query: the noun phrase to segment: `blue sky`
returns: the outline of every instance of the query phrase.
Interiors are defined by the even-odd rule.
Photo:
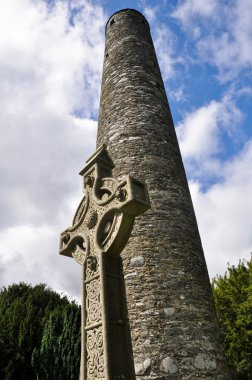
[[[1,185],[0,208],[0,286],[22,281],[33,283],[45,282],[55,289],[78,298],[80,291],[80,269],[74,261],[58,255],[59,233],[70,224],[76,208],[82,196],[81,179],[78,174],[85,161],[95,149],[97,120],[104,48],[104,28],[109,15],[123,8],[135,8],[144,14],[149,22],[171,109],[189,182],[209,271],[211,277],[225,272],[228,262],[235,265],[241,258],[249,259],[252,248],[252,130],[251,126],[252,114],[251,102],[252,98],[252,45],[251,0],[214,0],[144,1],[75,0],[69,1],[10,0],[0,3],[0,124],[2,129],[0,144],[0,171]]]

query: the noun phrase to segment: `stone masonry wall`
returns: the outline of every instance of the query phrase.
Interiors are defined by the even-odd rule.
[[[127,9],[116,13],[109,19],[106,29],[106,41],[97,146],[106,143],[115,165],[114,175],[119,179],[129,174],[146,182],[149,190],[152,208],[142,216],[136,219],[132,235],[122,255],[136,374],[138,380],[195,379],[205,379],[230,380],[218,334],[218,330],[207,270],[196,220],[171,115],[153,45],[147,21],[139,12]]]

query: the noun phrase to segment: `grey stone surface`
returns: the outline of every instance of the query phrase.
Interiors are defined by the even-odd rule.
[[[133,353],[139,364],[144,363],[146,358],[151,358],[152,363],[149,371],[142,375],[137,375],[138,380],[195,379],[230,380],[220,341],[207,270],[196,220],[171,114],[147,22],[141,14],[132,10],[123,10],[113,15],[107,23],[106,38],[97,145],[107,144],[109,152],[115,164],[114,176],[118,178],[130,174],[139,178],[147,183],[152,207],[147,213],[137,218],[129,241],[122,253],[128,309],[133,346]],[[212,346],[210,363],[216,362],[216,366],[207,364],[207,359],[201,357],[208,349]],[[136,256],[143,257],[142,265],[132,265]],[[176,309],[169,316],[164,312],[165,308]],[[163,370],[176,367],[177,371],[173,373]],[[165,358],[172,358],[173,366],[168,359],[164,362]]]
[[[165,309],[164,307],[164,311],[166,315],[170,316],[174,314],[175,313],[175,309],[174,308],[170,308],[166,307]]]
[[[135,371],[136,375],[145,375],[147,371],[149,371],[151,367],[151,360],[150,358],[146,358],[143,362],[135,361]]]
[[[198,354],[195,359],[195,366],[200,369],[204,370],[205,369],[216,369],[216,361],[207,356],[202,354]]]
[[[84,191],[85,195],[76,211],[72,226],[68,228],[61,234],[60,245],[60,254],[72,257],[82,266],[83,277],[82,286],[81,358],[80,373],[80,380],[107,379],[105,380],[135,379],[131,339],[128,320],[124,283],[120,254],[130,235],[133,225],[135,216],[139,215],[150,208],[148,192],[145,184],[135,178],[128,176],[120,182],[112,178],[112,169],[114,165],[107,151],[106,146],[102,145],[87,161],[85,167],[80,173],[83,177]],[[146,359],[143,364],[144,373],[149,365]],[[138,263],[142,259],[137,257]]]
[[[173,358],[169,357],[167,357],[163,359],[161,363],[160,369],[165,372],[169,374],[173,374],[177,372],[178,370],[178,368],[174,362]]]
[[[143,266],[144,262],[144,258],[141,256],[135,256],[137,257],[133,257],[131,260],[131,262],[130,262],[132,267],[139,267]]]

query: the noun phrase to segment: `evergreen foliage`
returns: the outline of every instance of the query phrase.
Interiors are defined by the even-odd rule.
[[[40,364],[35,358],[40,358],[44,367],[53,368],[61,366],[63,372],[71,361],[71,354],[74,354],[73,358],[79,366],[78,358],[80,355],[80,308],[74,303],[70,303],[67,297],[61,297],[60,295],[48,288],[43,284],[33,286],[23,283],[10,285],[8,288],[3,287],[0,291],[0,380],[40,380],[57,380],[67,378],[58,376],[58,374],[53,377],[50,372],[49,377],[44,376],[40,377]],[[68,373],[68,380],[74,379]],[[72,365],[70,365],[70,371],[74,370]],[[62,351],[61,358],[58,353]],[[56,348],[53,347],[56,341]],[[50,344],[52,346],[49,351]]]
[[[252,380],[252,259],[248,262],[240,261],[237,267],[233,266],[229,266],[226,273],[223,277],[219,276],[214,279],[212,283],[213,294],[219,321],[223,337],[225,350],[228,361],[231,366],[235,371],[237,380]]]
[[[81,317],[80,308],[76,305],[72,304],[67,306],[64,310],[57,309],[51,313],[49,318],[46,323],[43,334],[40,348],[33,351],[32,364],[36,371],[37,375],[37,380],[55,380],[59,379],[64,380],[76,380],[79,376],[81,339],[80,334]]]

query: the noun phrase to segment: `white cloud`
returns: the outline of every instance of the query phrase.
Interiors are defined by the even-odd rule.
[[[237,97],[244,95],[251,95],[251,89],[247,86],[236,91],[233,85],[219,101],[213,100],[207,104],[187,114],[178,126],[177,131],[183,158],[189,179],[189,185],[198,221],[207,263],[211,277],[217,274],[224,274],[228,263],[236,265],[241,258],[249,259],[252,248],[252,224],[251,219],[252,201],[251,197],[252,191],[252,178],[251,174],[252,160],[252,140],[245,142],[240,127],[244,116],[236,103]],[[244,146],[240,151],[230,157],[230,152],[225,159],[225,153],[224,135],[235,145],[237,141]]]
[[[82,1],[83,9],[74,21],[74,25],[69,25],[69,11],[66,2],[57,1],[52,9],[48,9],[43,1],[34,2],[26,0],[22,5],[16,0],[11,0],[6,3],[0,3],[0,26],[1,30],[0,45],[0,68],[3,81],[3,91],[12,89],[8,88],[13,85],[14,95],[23,99],[30,95],[31,104],[41,102],[41,106],[45,106],[63,112],[68,112],[73,109],[85,106],[85,110],[97,108],[97,101],[103,54],[104,33],[103,28],[105,20],[98,7],[93,7],[88,1]],[[36,98],[34,99],[34,91],[36,91]],[[83,96],[87,91],[89,96]]]
[[[156,5],[156,7],[144,6],[143,12],[145,16],[148,21],[149,22],[153,22],[156,18],[156,16],[158,8]]]
[[[30,225],[16,226],[4,229],[0,233],[1,244],[0,251],[0,264],[1,286],[23,281],[30,283],[48,283],[53,289],[60,292],[63,291],[78,299],[80,291],[80,280],[77,274],[80,274],[80,266],[72,259],[58,255],[58,239],[57,238],[58,232],[56,228],[48,224],[35,227]]]
[[[158,60],[162,74],[163,80],[165,81],[170,78],[174,72],[174,66],[177,61],[178,63],[178,58],[175,58],[173,39],[173,36],[170,30],[166,26],[161,24],[162,25],[156,25],[153,31],[155,49],[158,57]]]
[[[143,10],[141,11],[144,15],[148,21],[150,23],[156,21],[158,10],[159,7],[157,6],[149,5],[147,0],[138,0],[137,2],[137,6],[141,9]]]
[[[197,41],[196,46],[198,57],[217,67],[219,72],[219,80],[223,82],[237,78],[241,70],[252,68],[252,48],[251,44],[252,30],[251,16],[252,12],[252,2],[249,0],[241,0],[229,1],[222,4],[215,1],[209,2],[202,0],[186,0],[177,7],[173,13],[173,17],[178,20],[187,33],[191,31],[191,36]]]
[[[152,38],[153,38],[154,45],[163,79],[165,81],[171,78],[175,73],[175,65],[182,62],[182,58],[176,54],[176,36],[172,32],[170,28],[168,28],[166,24],[161,22],[159,18],[160,6],[150,6],[147,1],[143,0],[139,0],[138,4],[147,20],[150,25]],[[167,7],[166,3],[162,4],[162,9],[166,9]]]
[[[169,92],[169,96],[170,98],[175,100],[175,102],[179,102],[184,100],[186,99],[185,90],[184,86],[182,86],[184,85],[180,86],[176,89],[172,90]]]
[[[223,149],[221,146],[221,135],[224,131],[227,135],[233,136],[237,131],[239,123],[242,118],[242,114],[229,94],[227,94],[219,101],[213,100],[209,103],[187,114],[184,119],[177,125],[177,132],[182,155],[187,164],[188,172],[194,179],[195,176],[207,174],[209,176],[215,173],[222,175],[220,169],[220,163],[216,159],[216,155]]]
[[[97,122],[92,119],[92,115],[97,113],[99,96],[104,44],[104,33],[105,17],[101,7],[96,6],[87,0],[73,1],[69,5],[67,1],[57,1],[49,8],[45,1],[17,0],[0,3],[0,121],[1,129],[0,154],[1,198],[0,203],[1,221],[0,225],[1,283],[6,285],[14,281],[18,272],[18,278],[28,282],[45,282],[57,289],[72,291],[77,294],[75,278],[78,266],[64,264],[66,259],[58,255],[58,247],[59,233],[70,224],[76,208],[81,198],[81,179],[78,175],[84,164],[84,160],[95,150],[96,130]],[[68,6],[75,7],[75,12],[71,14]]]
[[[160,69],[162,74],[163,81],[170,79],[176,75],[176,65],[183,63],[183,57],[177,54],[176,49],[176,37],[173,33],[165,24],[158,22],[152,22],[151,25],[151,31]]]
[[[216,8],[216,1],[214,0],[210,1],[200,0],[184,0],[186,1],[180,3],[173,13],[172,16],[180,21],[183,25],[187,26],[189,25],[191,26],[193,22],[193,18],[200,16],[201,17],[207,17],[212,16]]]
[[[250,254],[252,250],[252,221],[251,217],[252,203],[252,178],[251,174],[252,160],[252,141],[249,141],[240,154],[230,162],[222,165],[223,181],[210,187],[206,192],[202,192],[199,183],[193,182],[190,183],[190,189],[198,221],[204,249],[210,275],[212,278],[216,273],[221,274],[225,272],[228,262],[233,265],[237,264],[239,260],[245,258],[250,260]]]
[[[29,120],[25,119],[26,124],[16,119],[17,129],[10,129],[0,144],[0,166],[2,181],[2,194],[0,203],[2,212],[1,224],[8,225],[28,223],[31,219],[35,224],[44,223],[48,219],[57,221],[59,213],[65,198],[73,192],[80,191],[81,183],[78,177],[78,172],[83,164],[85,159],[95,147],[96,122],[88,119],[79,119],[69,116],[57,117],[47,110],[47,116],[38,111],[37,117],[33,117]]]
[[[177,127],[178,136],[180,143],[180,147],[184,158],[192,158],[196,160],[215,154],[218,150],[218,119],[220,115],[220,109],[223,108],[221,103],[212,100],[208,105],[204,106],[189,114],[186,117]]]

